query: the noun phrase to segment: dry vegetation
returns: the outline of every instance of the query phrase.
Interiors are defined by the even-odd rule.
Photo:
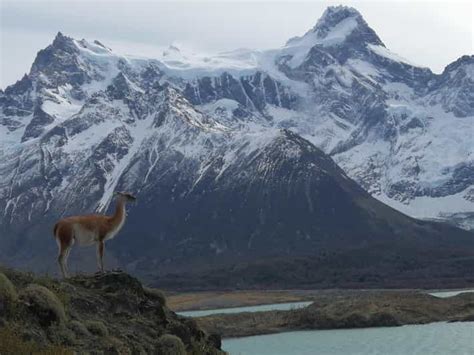
[[[161,291],[149,288],[144,288],[138,280],[123,272],[113,272],[88,276],[77,276],[64,281],[60,281],[5,269],[0,269],[0,354],[70,354],[74,353],[115,354],[149,353],[178,354],[220,354],[220,337],[210,336],[198,327],[195,321],[176,315],[166,307],[166,299]]]
[[[167,296],[168,306],[175,311],[214,309],[257,305],[303,301],[311,299],[311,295],[318,291],[289,291],[285,290],[277,291],[227,291],[183,293],[174,294]]]
[[[198,324],[204,329],[210,332],[218,332],[223,337],[236,337],[305,329],[325,329],[397,326],[407,324],[421,324],[440,321],[472,321],[474,317],[474,293],[466,293],[448,298],[439,298],[423,293],[407,291],[332,291],[314,297],[314,302],[306,308],[286,311],[271,311],[252,313],[218,314],[197,318]]]

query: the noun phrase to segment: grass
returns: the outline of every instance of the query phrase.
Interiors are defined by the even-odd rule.
[[[153,288],[145,287],[143,287],[144,292],[147,297],[158,300],[162,306],[166,306],[166,299],[165,294],[161,290]]]
[[[5,303],[9,306],[10,305],[17,300],[17,293],[15,287],[5,274],[1,273],[0,274],[0,301]]]
[[[264,304],[282,303],[304,301],[310,299],[309,295],[299,294],[290,290],[278,291],[280,290],[268,291],[242,290],[235,290],[233,291],[198,292],[180,293],[174,294],[167,297],[168,307],[175,311],[198,310],[247,306],[254,306]]]
[[[81,336],[90,336],[90,333],[86,326],[84,324],[77,320],[73,320],[69,322],[68,326],[75,334],[79,334]]]
[[[63,291],[61,288],[59,283],[48,276],[37,276],[34,282],[39,285],[41,285],[47,288],[53,292],[56,295],[63,305],[67,306],[68,305],[70,301],[70,297],[67,292]]]
[[[186,355],[186,350],[184,345],[180,338],[174,335],[169,334],[165,334],[160,337],[158,343],[157,349],[157,353],[164,355]]]
[[[5,355],[29,354],[42,355],[66,355],[73,354],[73,351],[62,346],[52,345],[42,346],[31,341],[26,341],[22,340],[15,330],[9,327],[0,328],[0,354]]]
[[[109,333],[107,328],[103,322],[99,321],[95,321],[89,320],[91,321],[86,321],[84,324],[88,331],[93,334],[100,336],[107,336]]]
[[[33,284],[29,284],[21,293],[21,298],[29,303],[31,311],[37,315],[40,321],[48,325],[54,322],[61,323],[65,322],[66,316],[63,304],[55,294],[47,288],[41,285]]]

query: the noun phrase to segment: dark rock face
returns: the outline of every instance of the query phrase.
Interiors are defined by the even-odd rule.
[[[453,192],[456,193],[462,192],[474,184],[474,165],[467,163],[468,164],[463,164],[454,168],[452,172],[453,179],[445,183],[434,189],[426,189],[429,191],[420,191],[418,195],[426,195],[434,197],[438,197],[447,196],[451,195]]]
[[[187,83],[183,93],[190,102],[196,105],[208,103],[224,98],[235,100],[242,105],[260,111],[264,109],[266,104],[271,104],[276,106],[291,109],[295,103],[296,98],[290,94],[288,90],[281,84],[262,72],[258,72],[254,75],[239,78],[235,78],[228,73],[224,73],[218,77],[205,77],[196,81],[191,83]]]
[[[91,80],[91,78],[78,61],[78,56],[79,50],[74,44],[72,39],[63,35],[59,32],[51,45],[45,49],[38,52],[38,54],[32,66],[31,71],[32,75],[38,75],[41,73],[48,77],[47,85],[53,87],[61,86],[68,83],[77,86],[81,85]]]
[[[119,75],[113,79],[112,83],[108,88],[108,94],[113,98],[111,99],[121,100],[126,98],[131,92],[130,84],[128,80],[124,74],[123,73],[119,73]]]
[[[52,117],[41,109],[38,105],[33,112],[33,116],[30,122],[26,127],[25,131],[22,138],[22,143],[32,138],[36,138],[40,136],[44,131],[44,127],[49,125],[54,122],[54,118]]]
[[[16,130],[24,125],[23,121],[26,120],[27,116],[31,115],[33,112],[35,101],[31,94],[33,90],[33,81],[26,75],[14,84],[6,88],[5,92],[0,93],[0,105],[2,108],[2,114],[0,117],[0,123],[11,131],[15,131]]]
[[[473,80],[474,55],[468,56],[467,55],[460,58],[446,67],[439,79],[435,82],[434,87],[433,102],[440,101],[445,109],[452,111],[455,116],[460,117],[474,116],[474,78]]]
[[[33,83],[31,79],[25,74],[22,79],[18,81],[13,85],[10,86],[6,88],[5,93],[7,95],[18,95],[23,93],[31,89]]]

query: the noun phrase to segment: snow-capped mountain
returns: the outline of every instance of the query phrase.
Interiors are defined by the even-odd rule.
[[[299,134],[332,156],[348,175],[359,183],[375,197],[401,211],[417,218],[442,219],[458,223],[465,228],[472,228],[474,207],[473,199],[474,123],[474,56],[464,56],[448,66],[441,75],[435,75],[429,69],[417,66],[389,51],[356,10],[344,7],[329,8],[315,26],[303,36],[290,39],[282,49],[254,54],[256,74],[249,76],[245,74],[235,75],[201,77],[188,84],[184,94],[195,104],[201,105],[203,110],[217,111],[217,116],[234,101],[232,108],[238,108],[237,103],[248,108],[260,117],[263,125],[288,128]],[[239,82],[245,95],[220,88],[224,82],[237,88]],[[233,121],[238,123],[242,110],[237,110]],[[266,75],[274,79],[279,84],[273,85]],[[220,106],[220,98],[225,99]]]
[[[449,65],[441,76],[414,65],[390,52],[355,9],[332,6],[308,33],[289,40],[283,47],[265,51],[238,50],[213,56],[190,53],[173,45],[155,59],[119,55],[98,41],[76,40],[58,33],[52,44],[38,53],[29,74],[0,94],[0,162],[1,258],[11,264],[38,267],[45,253],[54,251],[54,243],[45,244],[51,237],[50,226],[61,216],[88,211],[107,211],[114,190],[127,190],[138,194],[139,204],[132,208],[123,235],[112,247],[118,263],[142,274],[165,272],[200,270],[205,258],[207,267],[285,255],[291,257],[367,248],[374,251],[383,246],[405,256],[406,249],[425,250],[427,263],[442,250],[452,250],[454,255],[472,255],[472,234],[442,225],[418,222],[395,211],[366,194],[417,218],[444,218],[468,228],[474,217],[473,131],[474,105],[474,56],[466,56]],[[392,257],[382,253],[378,262],[385,262]]]

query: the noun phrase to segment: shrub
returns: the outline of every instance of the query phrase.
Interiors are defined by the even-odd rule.
[[[107,328],[103,322],[101,321],[86,321],[84,325],[90,333],[100,336],[107,336],[109,333]]]
[[[182,342],[187,344],[191,343],[191,333],[189,329],[183,324],[179,322],[171,321],[167,326],[167,330],[170,334],[175,335],[180,338]]]
[[[5,328],[0,328],[0,354],[5,355],[24,354],[47,355],[60,355],[73,354],[72,351],[64,347],[54,345],[50,345],[42,346],[34,342],[30,341],[26,341],[21,338],[14,330],[8,327],[3,327]]]
[[[90,332],[89,331],[85,325],[79,321],[75,320],[72,320],[68,325],[69,329],[71,329],[76,335],[83,336],[90,336]]]
[[[166,306],[166,298],[163,292],[163,291],[157,289],[146,287],[142,288],[144,289],[145,296],[146,296],[151,299],[158,300],[159,302],[162,306]]]
[[[106,354],[130,354],[130,348],[129,350],[127,346],[125,346],[123,342],[117,338],[115,337],[109,336],[102,340],[103,341],[106,347],[105,355]],[[142,352],[145,353],[147,352]]]
[[[161,336],[158,340],[158,345],[157,343],[156,349],[157,353],[164,355],[186,355],[186,350],[184,345],[180,338],[176,336],[167,334]]]
[[[2,273],[0,273],[0,312],[2,309],[2,304],[6,306],[8,308],[11,304],[17,300],[17,294],[16,290],[14,286],[8,278],[7,276]]]
[[[209,335],[209,341],[212,345],[218,349],[221,349],[222,345],[222,339],[220,335],[216,333],[214,333]]]
[[[53,343],[72,346],[76,344],[76,335],[71,329],[67,327],[63,324],[60,324],[56,326],[54,325],[47,328],[45,332],[49,341]]]
[[[61,302],[55,294],[45,287],[37,284],[30,284],[22,291],[21,296],[30,310],[37,316],[41,324],[48,326],[54,322],[58,323],[62,323],[66,320],[66,316],[63,304]]]
[[[68,305],[70,301],[70,297],[67,292],[63,289],[65,285],[66,286],[70,286],[67,284],[62,284],[64,285],[59,284],[54,280],[48,276],[37,276],[35,279],[34,283],[45,287],[54,293],[63,304],[64,306]]]

